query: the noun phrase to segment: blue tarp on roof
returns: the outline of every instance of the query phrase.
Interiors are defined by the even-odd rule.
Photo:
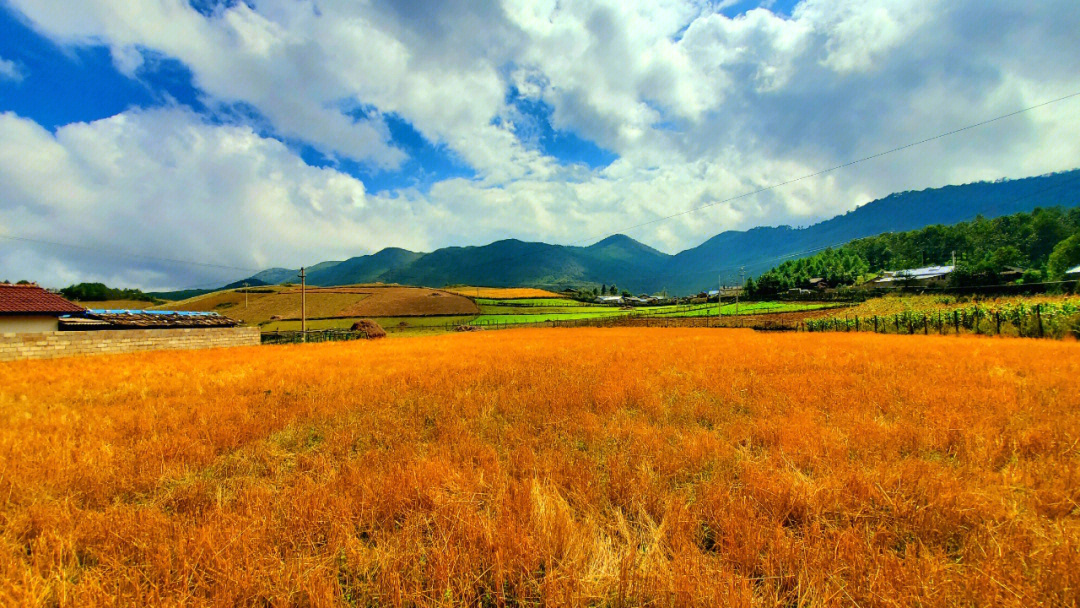
[[[114,315],[118,314],[139,315],[168,315],[191,316],[220,316],[217,312],[197,311],[178,311],[156,310],[117,309],[116,309],[88,309],[87,312],[91,314],[107,314]]]

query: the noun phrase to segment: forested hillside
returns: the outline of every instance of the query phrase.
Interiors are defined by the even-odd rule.
[[[913,231],[887,233],[854,240],[836,249],[829,249],[809,257],[785,262],[747,283],[748,290],[757,295],[775,294],[789,289],[809,287],[813,278],[822,278],[832,286],[852,285],[869,274],[887,270],[900,270],[922,266],[951,264],[955,252],[957,267],[950,277],[952,285],[989,285],[1001,283],[1004,272],[1011,268],[1025,270],[1020,280],[1030,282],[1061,279],[1067,268],[1080,262],[1080,208],[1052,207],[990,219],[982,217],[948,226],[934,225]]]

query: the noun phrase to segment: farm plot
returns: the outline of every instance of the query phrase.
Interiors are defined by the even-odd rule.
[[[786,313],[820,310],[839,306],[833,303],[809,302],[754,302],[743,302],[737,305],[733,303],[724,303],[720,311],[721,315],[752,315]],[[647,310],[646,314],[654,314],[661,317],[684,317],[717,316],[717,303],[696,305],[668,307],[654,312]]]
[[[424,288],[372,285],[323,288],[307,288],[306,301],[308,319],[350,319],[379,316],[473,315],[480,313],[478,307],[469,299],[443,291]],[[168,303],[157,308],[181,310],[215,311],[248,324],[265,326],[277,321],[299,320],[301,316],[301,293],[298,287],[273,286],[238,290],[221,291],[179,302]]]
[[[1080,600],[1080,411],[1080,345],[1061,342],[857,334],[761,334],[748,331],[614,329],[485,332],[406,340],[143,354],[0,365],[0,599],[11,606],[186,605],[443,606],[447,605],[956,606],[1072,606]]]
[[[445,291],[472,298],[509,299],[561,298],[560,295],[546,290],[533,288],[504,288],[464,286],[447,287]]]

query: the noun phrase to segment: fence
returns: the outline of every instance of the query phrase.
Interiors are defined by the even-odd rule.
[[[471,324],[435,326],[428,329],[452,331],[459,327],[493,330],[528,328],[630,327],[640,327],[673,328],[677,327],[704,328],[746,328],[764,331],[799,331],[803,329],[799,322],[762,319],[763,315],[731,315],[718,318],[714,316],[682,317],[664,317],[624,315],[596,317],[562,320],[552,320],[522,323],[501,323],[496,321]]]
[[[367,334],[361,331],[341,330],[332,330],[286,331],[279,331],[265,332],[261,334],[261,344],[281,344],[306,343],[355,340],[368,338]]]
[[[1080,310],[1075,303],[1065,302],[1060,304],[1044,303],[1029,306],[1022,303],[1015,305],[1010,304],[997,308],[988,308],[977,305],[951,310],[923,311],[907,311],[891,315],[851,316],[815,319],[809,319],[802,322],[802,330],[814,332],[827,331],[846,331],[907,334],[930,333],[958,335],[963,333],[987,335],[1006,335],[1022,337],[1037,337],[1060,338],[1069,335],[1080,338]]]

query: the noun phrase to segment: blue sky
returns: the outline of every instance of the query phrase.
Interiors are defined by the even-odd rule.
[[[1076,107],[1053,107],[835,174],[718,205],[718,200],[1078,90],[1080,6],[1065,0],[1019,5],[1006,0],[830,0],[619,2],[442,2],[418,11],[411,2],[338,3],[309,0],[238,2],[0,0],[0,211],[0,236],[56,241],[165,258],[203,261],[233,268],[187,267],[15,241],[0,242],[0,277],[32,275],[49,284],[84,278],[156,288],[231,278],[245,269],[306,264],[399,246],[419,250],[513,238],[573,243],[647,222],[630,235],[667,252],[693,246],[721,231],[779,224],[806,225],[890,192],[1073,168],[1080,153]],[[706,204],[710,208],[656,224],[649,220]]]
[[[371,191],[389,191],[410,186],[425,190],[433,183],[451,178],[475,179],[476,173],[463,159],[443,145],[429,141],[401,116],[390,114],[384,117],[392,144],[405,152],[409,160],[392,170],[323,153],[302,140],[281,135],[255,109],[241,105],[227,108],[208,107],[189,69],[177,59],[144,50],[149,59],[130,76],[118,71],[107,45],[94,43],[61,46],[40,34],[10,9],[0,11],[0,56],[15,63],[25,76],[17,82],[0,82],[0,111],[12,111],[51,130],[75,122],[87,122],[110,117],[128,110],[181,105],[189,108],[212,122],[234,121],[241,113],[265,136],[279,139],[298,152],[307,163],[317,167],[333,167],[361,179]],[[521,98],[512,87],[508,92],[507,103],[514,107],[536,133],[528,142],[544,154],[568,164],[580,163],[593,168],[605,166],[615,159],[615,155],[570,131],[555,130],[548,121],[552,109],[542,101]],[[212,14],[215,3],[194,1],[190,4],[204,14]],[[350,112],[360,118],[377,110]]]

